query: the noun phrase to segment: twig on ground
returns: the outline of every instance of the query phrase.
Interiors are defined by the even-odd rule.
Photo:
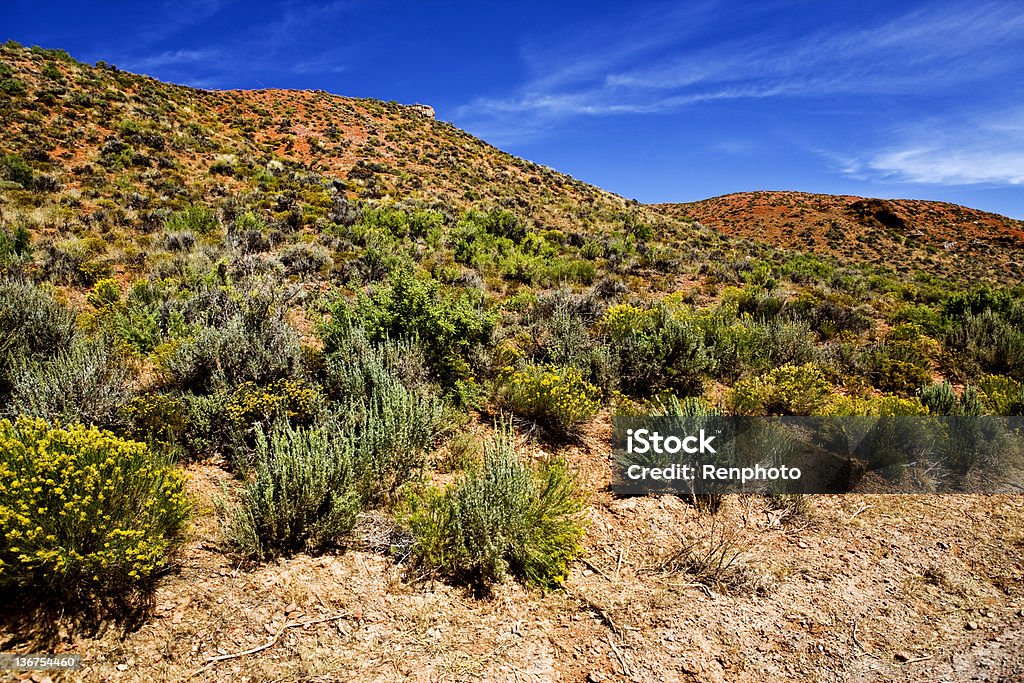
[[[613,579],[607,575],[607,574],[585,558],[581,557],[580,561],[593,571],[600,575],[610,582],[614,583]]]
[[[851,523],[857,516],[868,509],[869,509],[873,506],[865,504],[863,505],[850,516],[847,521],[847,524]]]
[[[336,614],[336,615],[299,622],[287,622],[280,628],[268,642],[241,652],[212,656],[206,659],[207,664],[189,675],[184,680],[192,678],[210,669],[219,662],[251,655],[273,647],[287,630],[294,628],[298,628],[342,619],[350,615],[346,613]]]
[[[606,638],[622,668],[624,676],[632,677],[631,671],[622,654],[615,644],[610,634],[607,634]]]
[[[862,652],[867,652],[865,648],[858,638],[858,624],[855,619],[853,622],[853,628],[852,637],[854,642]]]

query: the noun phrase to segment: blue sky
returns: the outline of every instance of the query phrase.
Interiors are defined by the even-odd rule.
[[[1024,3],[1011,1],[935,2],[822,1],[700,2],[264,2],[260,0],[193,0],[91,3],[8,0],[0,4],[0,39],[63,48],[83,61],[103,60],[168,81],[208,88],[316,88],[347,95],[432,104],[439,116],[506,150],[642,202],[688,201],[736,191],[772,189],[945,200],[1024,218]]]

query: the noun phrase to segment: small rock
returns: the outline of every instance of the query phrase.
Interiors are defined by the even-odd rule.
[[[595,671],[589,672],[588,679],[588,683],[601,683],[605,680],[605,676],[599,672]]]
[[[809,547],[807,543],[802,540],[797,543],[799,548],[803,549],[807,549]]]
[[[896,652],[894,656],[897,661],[905,662],[911,659],[913,656],[909,653],[904,651]]]
[[[119,671],[127,671],[129,667],[128,666],[127,664],[117,664],[115,668]]]
[[[966,629],[971,631],[976,630],[980,627],[976,621],[968,621],[965,626]]]

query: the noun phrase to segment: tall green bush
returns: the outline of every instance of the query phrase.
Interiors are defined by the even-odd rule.
[[[331,354],[342,347],[351,327],[363,327],[372,342],[381,342],[388,339],[413,339],[422,349],[434,378],[446,388],[453,388],[460,382],[470,382],[476,380],[471,358],[474,351],[488,344],[498,320],[497,315],[484,309],[482,299],[471,291],[445,293],[435,280],[418,278],[407,272],[398,272],[390,285],[360,296],[355,306],[343,301],[330,306],[332,321],[323,328],[326,351]]]
[[[259,427],[253,461],[228,527],[229,538],[246,554],[259,561],[297,552],[318,552],[339,545],[354,526],[361,504],[360,492],[355,484],[354,459],[354,437],[330,423],[310,428],[295,428],[283,423],[266,434]]]
[[[549,461],[532,467],[516,451],[513,432],[510,427],[502,427],[485,453],[484,464],[444,491],[431,489],[411,500],[407,519],[414,538],[414,555],[421,566],[444,577],[468,582],[482,589],[510,574],[532,585],[547,587],[560,585],[567,575],[569,562],[580,552],[583,533],[582,513],[584,504],[576,478],[563,462]]]

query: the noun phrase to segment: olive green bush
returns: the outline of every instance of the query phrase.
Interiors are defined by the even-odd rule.
[[[567,576],[569,562],[580,552],[583,533],[583,501],[577,479],[563,462],[553,460],[531,466],[516,450],[514,433],[509,426],[499,427],[493,443],[486,448],[483,464],[446,489],[429,488],[410,499],[406,519],[414,538],[413,555],[418,565],[434,575],[471,584],[481,590],[510,574],[538,587],[559,586]]]
[[[257,426],[255,453],[236,507],[232,509],[227,528],[228,537],[244,554],[259,561],[297,552],[319,552],[340,545],[355,523],[362,502],[356,482],[354,436],[329,422],[315,427],[294,428],[284,422],[267,433]]]
[[[354,305],[344,301],[337,302],[330,307],[332,319],[322,330],[327,354],[342,347],[351,327],[362,327],[372,342],[381,342],[390,339],[411,339],[421,348],[434,379],[447,389],[453,389],[460,383],[475,381],[475,371],[471,362],[475,351],[489,344],[498,319],[496,314],[484,309],[480,297],[471,291],[444,292],[435,280],[418,278],[405,271],[394,275],[390,284],[371,293],[361,295]]]
[[[23,361],[14,373],[10,402],[10,411],[66,424],[76,422],[110,428],[122,426],[121,408],[131,397],[131,382],[135,373],[106,338],[77,340],[68,348],[45,360]]]
[[[0,399],[10,392],[14,373],[22,364],[30,359],[42,361],[69,348],[75,336],[75,317],[73,313],[55,300],[50,292],[30,284],[0,280],[0,374]]]
[[[715,368],[715,360],[705,344],[703,333],[695,322],[663,305],[645,309],[626,304],[611,307],[605,313],[598,325],[609,348],[622,391],[633,396],[648,396],[665,390],[680,393],[697,393],[701,390],[704,378]]]

